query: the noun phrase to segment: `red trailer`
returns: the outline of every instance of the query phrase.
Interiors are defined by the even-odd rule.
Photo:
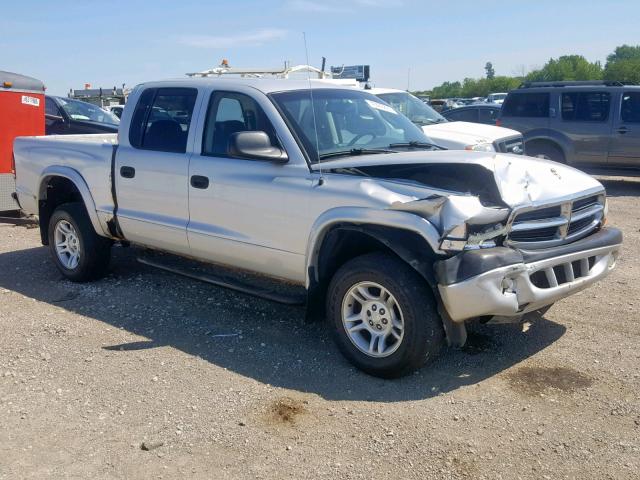
[[[17,136],[45,135],[45,105],[44,84],[39,80],[10,72],[0,71],[0,212],[17,210],[19,208],[12,195],[15,190],[15,175],[12,155],[13,141]]]

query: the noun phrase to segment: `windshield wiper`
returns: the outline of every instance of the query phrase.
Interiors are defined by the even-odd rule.
[[[404,143],[393,143],[389,145],[389,148],[400,148],[404,147],[409,148],[431,148],[439,150],[446,150],[446,148],[440,146],[432,143],[415,141],[412,141]]]
[[[376,149],[356,148],[351,149],[343,151],[330,152],[319,155],[319,159],[323,159],[332,157],[343,156],[354,156],[366,154],[398,153],[396,151],[388,149],[381,149],[383,148]]]

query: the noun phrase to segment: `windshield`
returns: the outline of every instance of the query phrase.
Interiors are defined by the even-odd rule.
[[[74,120],[91,121],[113,125],[119,125],[119,119],[113,114],[104,110],[97,106],[85,102],[74,100],[58,98],[58,102],[70,118]]]
[[[394,108],[406,116],[414,123],[418,125],[426,125],[446,122],[447,120],[441,115],[425,103],[407,92],[394,92],[390,93],[378,94],[377,96],[386,102]]]
[[[289,91],[271,94],[271,97],[282,112],[303,144],[308,156],[314,164],[324,157],[362,153],[391,153],[390,146],[397,144],[428,144],[432,141],[417,127],[402,115],[373,95],[362,91],[341,89],[314,89]],[[313,99],[313,110],[311,106],[311,95]]]

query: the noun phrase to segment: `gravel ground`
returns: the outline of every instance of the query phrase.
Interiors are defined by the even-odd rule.
[[[407,378],[388,382],[356,372],[340,355],[320,324],[303,325],[303,310],[273,304],[158,271],[135,262],[136,249],[115,248],[111,274],[99,282],[81,285],[62,280],[38,240],[38,230],[0,224],[0,478],[229,478],[343,478],[606,479],[640,478],[640,359],[638,323],[640,319],[640,179],[605,180],[610,196],[610,223],[624,229],[625,245],[616,271],[603,282],[554,306],[545,316],[517,325],[485,326],[475,330],[464,350],[447,349],[436,363]]]

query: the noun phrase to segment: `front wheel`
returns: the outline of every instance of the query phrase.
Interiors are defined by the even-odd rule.
[[[59,271],[68,279],[75,282],[82,282],[98,279],[105,275],[109,264],[112,241],[96,233],[83,204],[77,203],[68,203],[60,206],[54,211],[50,219],[48,232],[49,238],[49,248],[55,264]]]
[[[372,253],[350,260],[337,271],[330,284],[327,299],[327,310],[336,342],[344,355],[360,369],[370,374],[386,378],[400,377],[409,373],[436,357],[445,340],[442,322],[438,314],[433,296],[424,279],[408,265],[392,255],[381,253]]]
[[[525,146],[526,155],[539,158],[555,161],[561,163],[565,163],[565,158],[564,154],[561,149],[554,145],[546,143],[533,143],[533,144]]]

